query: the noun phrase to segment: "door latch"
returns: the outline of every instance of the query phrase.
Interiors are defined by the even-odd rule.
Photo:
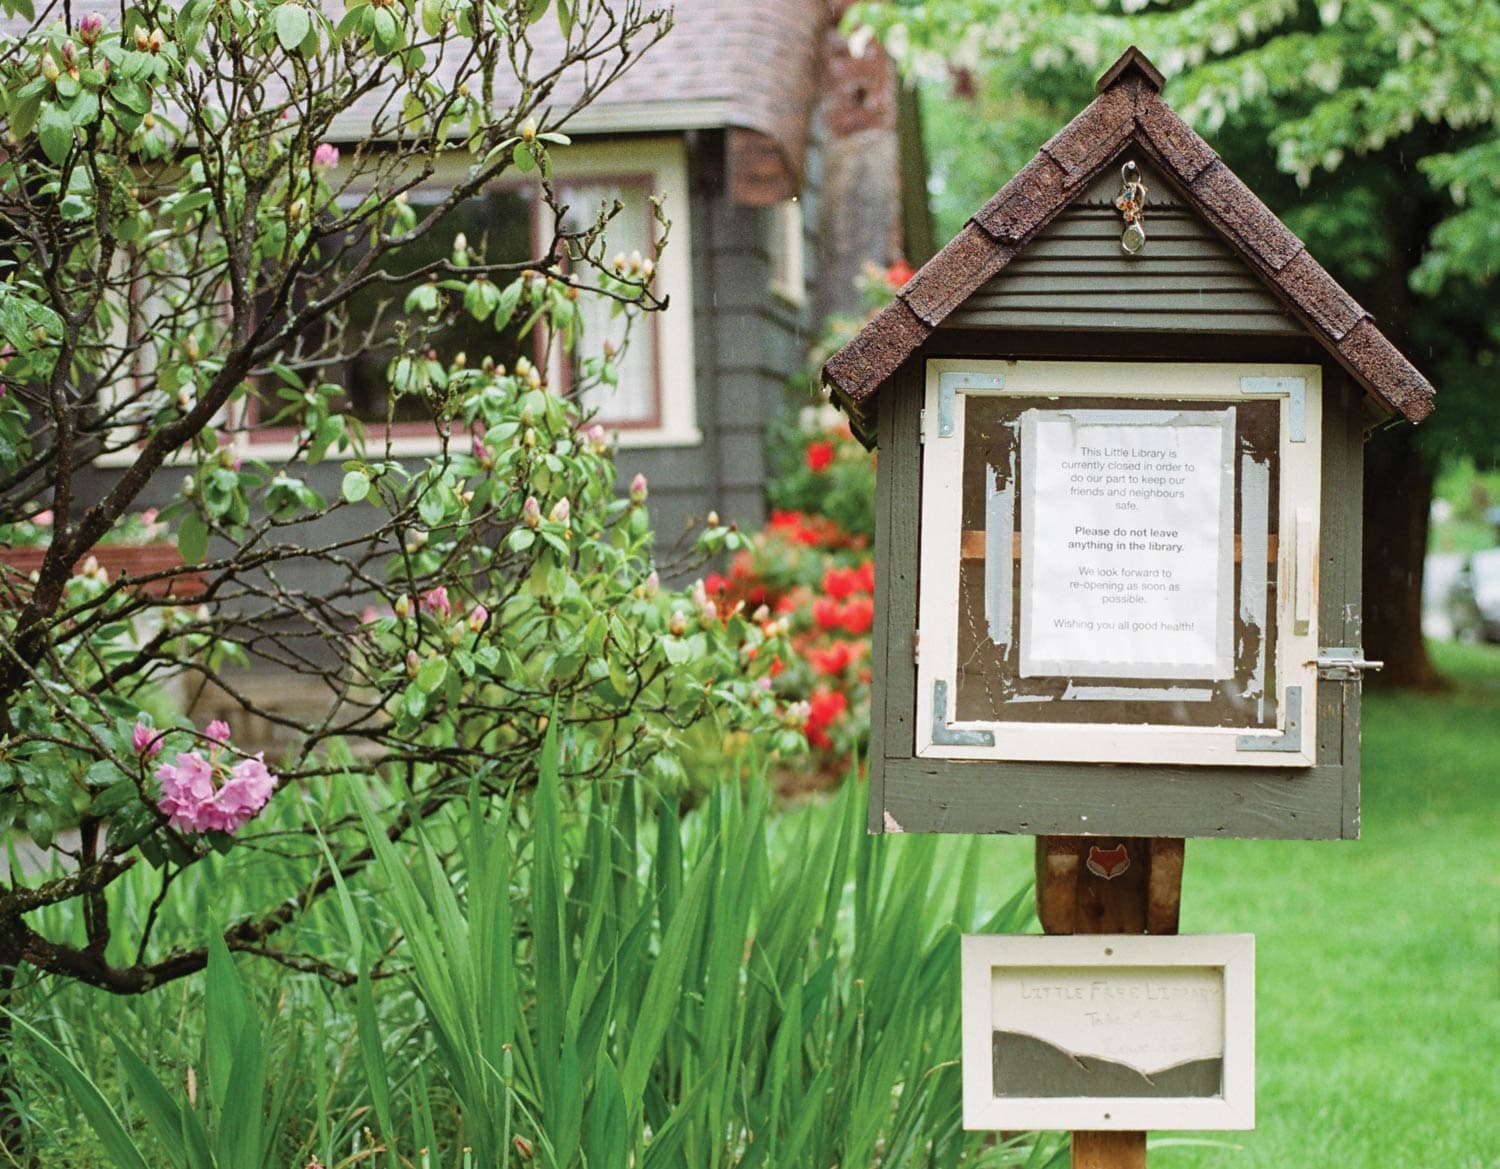
[[[1384,662],[1366,659],[1361,648],[1334,647],[1320,647],[1319,655],[1314,663],[1320,678],[1341,681],[1359,681],[1366,670],[1377,671],[1383,668]]]

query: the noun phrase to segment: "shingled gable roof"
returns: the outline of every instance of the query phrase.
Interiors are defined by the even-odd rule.
[[[1096,99],[1043,147],[1040,153],[975,214],[955,238],[915,274],[888,305],[824,365],[823,378],[836,400],[857,419],[866,419],[878,389],[958,306],[992,279],[1128,145],[1146,154],[1307,329],[1380,405],[1414,423],[1432,411],[1434,388],[1375,326],[1371,317],[1310,255],[1302,243],[1159,96],[1163,75],[1133,46],[1098,81]]]

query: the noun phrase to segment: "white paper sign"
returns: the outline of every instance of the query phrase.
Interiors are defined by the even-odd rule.
[[[1124,410],[1031,410],[1022,415],[1022,573],[1020,669],[1022,676],[1078,676],[1220,680],[1232,675],[1233,519],[1235,409],[1206,411]]]

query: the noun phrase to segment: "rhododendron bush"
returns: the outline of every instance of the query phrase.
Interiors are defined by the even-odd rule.
[[[614,261],[606,236],[619,205],[577,209],[566,230],[550,171],[569,119],[664,32],[670,17],[634,3],[351,4],[346,11],[275,0],[33,7],[29,0],[0,0],[0,224],[0,528],[46,548],[36,572],[0,568],[0,827],[28,839],[28,864],[0,892],[0,994],[28,967],[130,994],[203,968],[211,928],[233,949],[351,980],[349,966],[300,952],[296,928],[320,897],[370,863],[347,793],[374,794],[393,842],[473,799],[508,798],[533,784],[543,736],[556,730],[565,784],[631,778],[672,798],[710,743],[763,730],[794,750],[799,714],[770,684],[773,663],[793,656],[783,630],[660,584],[643,477],[619,497],[612,439],[577,404],[618,381],[618,349],[585,331],[579,302],[602,296],[630,325],[664,305],[654,255]],[[500,179],[530,188],[558,225],[531,258],[495,257],[451,229],[450,212]],[[361,425],[340,378],[356,352],[385,363],[391,417],[427,419],[429,456],[401,458],[382,424]],[[103,569],[88,552],[147,505],[184,562],[149,582]],[[146,864],[160,871],[160,898],[141,914],[111,911],[115,881]],[[213,916],[177,899],[185,872],[206,863],[214,874]],[[435,338],[459,317],[484,326],[484,351],[450,352]],[[703,534],[703,554],[741,551],[745,537],[716,521]],[[355,295],[382,300],[373,324],[348,312]],[[208,723],[195,700],[208,696],[228,722]],[[332,139],[358,115],[364,140]],[[554,47],[544,59],[533,38],[544,26]],[[666,241],[670,209],[658,208],[657,240]],[[438,167],[451,177],[416,199]],[[567,396],[548,383],[564,367]]]

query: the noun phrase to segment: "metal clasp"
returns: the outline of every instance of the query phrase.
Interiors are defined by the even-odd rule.
[[[1359,681],[1366,670],[1378,671],[1383,668],[1384,661],[1365,659],[1362,648],[1334,647],[1320,647],[1319,655],[1315,661],[1309,664],[1315,665],[1320,678],[1341,681]]]

